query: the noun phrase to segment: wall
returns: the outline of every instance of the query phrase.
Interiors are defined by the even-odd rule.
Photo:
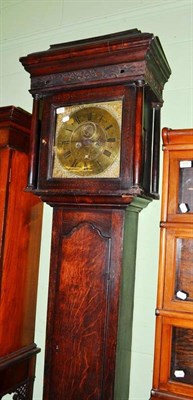
[[[0,5],[1,18],[0,47],[1,60],[0,67],[0,106],[11,105],[19,106],[29,111],[32,107],[32,99],[28,91],[30,83],[29,76],[18,61],[19,57],[32,52],[48,49],[50,44],[64,42],[134,28],[140,29],[144,32],[152,32],[159,37],[172,70],[172,75],[165,88],[164,95],[165,103],[162,112],[162,126],[168,126],[174,128],[188,128],[193,127],[193,23],[192,19],[193,11],[193,0],[115,0],[54,0],[1,0]],[[140,214],[137,261],[133,334],[130,400],[147,400],[151,389],[154,333],[157,274],[159,239],[159,227],[160,201],[151,204]],[[42,349],[41,355],[38,355],[34,400],[41,400],[42,394],[43,365],[48,275],[51,222],[51,209],[45,205],[42,239],[36,331],[36,342]]]

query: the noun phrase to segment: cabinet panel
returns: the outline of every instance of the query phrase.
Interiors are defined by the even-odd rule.
[[[193,385],[193,326],[192,329],[177,327],[172,327],[172,347],[171,362],[171,366],[170,375],[171,379],[177,382],[185,383]]]
[[[98,398],[99,396],[103,372],[100,368],[102,364],[104,353],[104,347],[106,328],[105,324],[107,316],[107,304],[109,288],[109,272],[105,263],[108,258],[110,247],[110,238],[101,237],[96,228],[88,224],[80,224],[69,236],[61,238],[59,252],[59,256],[62,260],[60,272],[60,280],[57,289],[58,292],[56,304],[56,312],[55,316],[56,320],[53,333],[54,337],[53,350],[53,375],[52,380],[54,388],[53,392],[58,393],[57,387],[62,383],[62,396],[65,397],[69,393],[74,399],[80,396],[87,398],[86,396]],[[92,261],[89,259],[92,251]],[[68,339],[64,342],[64,336]],[[73,259],[73,265],[70,264]]]
[[[3,257],[3,252],[4,232],[5,219],[6,209],[7,187],[9,175],[10,155],[10,149],[2,148],[4,149],[0,149],[0,183],[1,181],[0,188],[0,288],[1,286],[2,269]]]
[[[4,232],[6,239],[4,244],[3,257],[3,266],[1,288],[0,319],[0,355],[3,356],[9,352],[13,352],[33,342],[34,336],[35,313],[38,267],[38,261],[40,241],[42,206],[31,194],[24,192],[26,181],[26,174],[28,163],[28,159],[27,154],[18,152],[12,151],[11,158],[11,172],[9,185],[7,189],[8,195],[5,232]],[[10,323],[10,314],[12,319],[15,323]]]
[[[179,162],[179,186],[178,197],[179,211],[183,213],[183,212],[187,213],[185,212],[193,213],[193,159],[188,159],[190,160],[184,160]]]
[[[193,258],[193,238],[182,238],[178,237],[176,241],[176,274],[175,289],[176,297],[181,299],[193,302],[193,266],[192,262]],[[184,292],[184,297],[178,295]]]
[[[171,152],[170,157],[170,165],[169,172],[170,176],[175,177],[175,179],[171,179],[170,183],[168,186],[169,195],[168,204],[168,221],[182,221],[193,222],[193,152],[187,150],[183,152],[175,151]]]
[[[165,273],[164,296],[164,307],[169,309],[178,311],[180,306],[181,310],[189,312],[193,312],[193,262],[192,264],[193,256],[193,233],[192,229],[184,229],[175,227],[177,229],[166,229],[166,245],[165,266],[166,264]]]
[[[166,390],[180,395],[192,396],[193,359],[193,325],[191,320],[180,319],[160,316],[162,320],[162,339],[160,363],[160,384],[159,386],[161,390]]]

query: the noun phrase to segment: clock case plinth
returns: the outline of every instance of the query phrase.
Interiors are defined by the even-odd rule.
[[[138,218],[139,212],[154,198],[158,198],[159,174],[160,112],[163,101],[162,96],[163,88],[171,72],[158,38],[151,34],[135,30],[95,38],[51,46],[49,50],[28,55],[19,59],[31,76],[31,93],[34,98],[32,130],[31,157],[28,185],[28,189],[53,207],[53,218],[49,297],[46,344],[44,391],[44,400],[56,398],[60,400],[64,398],[71,400],[103,399],[108,400],[128,398],[134,285]],[[87,104],[112,101],[121,100],[123,105],[121,135],[120,176],[115,178],[52,178],[54,132],[56,120],[56,108],[76,104]]]

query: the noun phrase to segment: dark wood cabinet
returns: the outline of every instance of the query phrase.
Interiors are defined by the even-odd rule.
[[[164,128],[163,133],[164,164],[163,169],[163,187],[161,223],[160,250],[160,254],[156,326],[155,350],[154,373],[153,386],[151,399],[165,399],[188,400],[193,399],[193,281],[193,130],[189,129],[179,130],[172,130]]]
[[[128,398],[131,349],[133,302],[138,214],[153,198],[158,198],[159,165],[160,113],[163,87],[170,74],[170,69],[158,39],[151,34],[144,34],[136,29],[129,31],[81,41],[51,46],[48,51],[33,54],[21,58],[22,63],[31,76],[31,92],[34,98],[33,118],[33,136],[31,146],[31,158],[28,188],[54,208],[51,255],[44,384],[44,400],[62,399],[75,400],[119,400]],[[38,122],[41,117],[41,130]]]
[[[39,199],[29,193],[25,192],[27,181],[29,158],[29,149],[31,118],[30,114],[13,106],[0,108],[0,397],[7,393],[17,392],[18,399],[31,399],[35,369],[36,354],[40,351],[34,342],[34,333],[39,257],[42,213],[42,204]]]

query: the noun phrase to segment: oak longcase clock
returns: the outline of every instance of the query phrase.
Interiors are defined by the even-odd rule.
[[[20,60],[31,76],[31,92],[34,98],[31,151],[31,160],[28,189],[53,207],[53,230],[51,255],[49,299],[47,325],[44,386],[44,399],[71,400],[118,400],[128,398],[134,285],[138,213],[154,198],[158,198],[160,117],[163,87],[170,74],[170,69],[158,38],[135,29],[130,31],[69,43],[52,45],[48,51],[31,54]]]

